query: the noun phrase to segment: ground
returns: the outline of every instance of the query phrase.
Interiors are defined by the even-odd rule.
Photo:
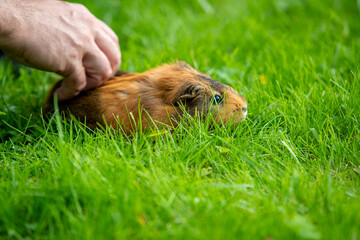
[[[183,60],[215,79],[233,87],[248,99],[248,118],[236,127],[208,129],[206,124],[197,122],[184,123],[172,133],[161,131],[135,135],[129,138],[109,129],[93,131],[87,130],[78,122],[65,122],[56,116],[50,125],[41,120],[40,111],[46,92],[59,76],[17,66],[5,59],[0,60],[0,239],[150,239],[360,239],[360,83],[360,38],[360,1],[250,0],[186,0],[180,1],[140,0],[89,0],[81,2],[97,16],[111,26],[119,37],[123,56],[121,69],[139,72],[178,59]]]

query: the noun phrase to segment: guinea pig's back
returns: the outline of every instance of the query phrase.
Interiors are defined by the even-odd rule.
[[[128,74],[126,73],[109,80],[102,85],[95,89],[81,92],[79,95],[69,100],[58,102],[59,111],[65,113],[66,116],[72,115],[74,116],[91,128],[95,128],[99,123],[102,125],[106,124],[114,126],[120,124],[127,129],[133,128],[140,117],[140,113],[139,108],[144,108],[144,98],[142,102],[141,100],[144,96],[143,92],[146,88],[146,83],[144,83],[144,78],[139,74],[132,73]],[[54,94],[56,89],[60,87],[62,81],[57,81],[50,90],[43,107],[43,114],[54,113]],[[148,102],[146,105],[154,105]],[[142,118],[145,122],[145,118],[141,117]]]
[[[101,101],[99,96],[101,95],[101,91],[93,90],[89,90],[91,91],[82,92],[77,96],[69,100],[63,101],[58,102],[57,104],[59,111],[69,117],[70,113],[80,120],[82,122],[86,122],[87,125],[92,128],[96,127],[97,122],[101,121],[98,112],[101,111]],[[50,90],[42,109],[44,117],[55,112],[54,107],[54,94],[56,90],[61,86],[62,80],[61,80],[54,84],[54,85]]]
[[[171,124],[169,118],[174,116],[176,112],[173,106],[166,101],[165,102],[164,91],[159,89],[157,85],[158,79],[153,80],[150,78],[148,73],[132,73],[119,77],[107,82],[97,90],[101,91],[101,95],[99,97],[101,104],[101,113],[112,126],[117,125],[119,120],[121,121],[121,125],[128,129],[133,129],[135,124],[139,124],[140,120],[143,130],[155,122],[161,122],[165,124]]]
[[[216,81],[192,68],[184,62],[179,62],[170,66],[166,64],[154,69],[149,70],[143,73],[135,73],[119,72],[119,76],[112,78],[96,89],[82,92],[71,100],[59,102],[58,104],[60,112],[65,112],[67,117],[70,113],[91,128],[95,128],[99,124],[104,125],[104,119],[107,125],[115,126],[121,125],[126,132],[131,132],[141,124],[142,130],[149,128],[155,123],[157,124],[176,126],[183,113],[183,109],[179,106],[184,106],[186,111],[192,116],[197,112],[204,112],[205,116],[208,112],[215,110],[219,115],[219,122],[225,122],[232,118],[236,117],[235,122],[239,122],[246,117],[247,105],[245,98],[241,96],[232,88]],[[54,85],[50,91],[43,108],[43,114],[54,112],[53,105],[54,94],[57,88],[61,86],[61,80]],[[218,100],[214,101],[216,96]]]

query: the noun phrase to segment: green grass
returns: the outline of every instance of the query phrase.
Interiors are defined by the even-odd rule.
[[[5,60],[0,60],[0,238],[9,239],[147,239],[360,239],[360,69],[360,1],[320,1],[280,0],[238,1],[232,0],[137,1],[90,0],[83,2],[96,16],[109,24],[119,36],[122,50],[122,69],[139,72],[176,59],[184,60],[202,72],[210,74],[213,78],[232,86],[247,98],[249,105],[248,119],[234,128],[217,128],[210,130],[202,123],[183,124],[172,134],[137,134],[131,139],[109,129],[95,131],[85,130],[81,124],[74,122],[64,122],[54,117],[52,124],[45,124],[40,116],[40,109],[47,90],[58,77],[52,74],[17,67]]]

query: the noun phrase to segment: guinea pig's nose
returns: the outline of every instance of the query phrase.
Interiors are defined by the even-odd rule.
[[[242,111],[245,112],[247,112],[247,107],[242,107]]]

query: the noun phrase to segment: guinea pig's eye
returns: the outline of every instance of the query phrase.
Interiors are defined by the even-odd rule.
[[[212,100],[214,104],[218,104],[222,102],[222,97],[221,96],[216,94],[217,95],[215,95],[211,98],[214,100]]]

